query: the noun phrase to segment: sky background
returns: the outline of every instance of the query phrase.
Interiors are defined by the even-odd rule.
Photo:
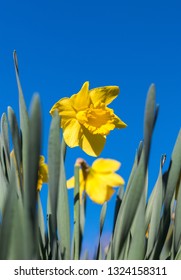
[[[157,103],[161,106],[153,138],[149,168],[149,192],[153,187],[158,174],[160,156],[165,152],[168,158],[166,168],[180,127],[181,85],[181,4],[180,0],[164,1],[153,0],[149,1],[93,0],[89,1],[77,0],[48,0],[7,0],[0,3],[0,114],[6,111],[9,105],[13,108],[18,116],[18,96],[12,55],[13,50],[17,50],[21,81],[27,106],[29,107],[33,93],[37,92],[40,94],[43,118],[43,135],[42,152],[47,159],[47,148],[49,128],[51,118],[49,111],[53,104],[61,98],[70,96],[74,93],[78,92],[84,82],[89,80],[91,88],[108,85],[118,85],[121,92],[117,99],[110,105],[121,119],[129,125],[126,129],[112,131],[108,138],[101,157],[117,159],[122,163],[119,173],[127,183],[132,166],[136,150],[140,141],[143,137],[143,118],[145,101],[148,89],[151,83],[155,83]],[[91,248],[95,246],[98,229],[99,216],[101,207],[89,201],[88,205],[87,220],[85,231],[86,239],[85,245],[91,239]],[[77,157],[82,157],[91,165],[94,159],[88,156],[78,148],[67,150],[66,167],[67,179],[73,175],[73,166]],[[115,195],[109,203],[104,235],[105,240],[110,236],[115,199]],[[45,208],[46,204],[47,185],[42,190],[42,197]],[[70,191],[69,199],[72,206],[72,192]]]

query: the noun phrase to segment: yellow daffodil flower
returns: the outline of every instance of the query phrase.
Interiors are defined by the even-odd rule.
[[[48,181],[48,165],[44,162],[45,160],[44,156],[40,155],[39,159],[39,163],[38,178],[37,187],[37,191],[40,191],[42,187],[43,182],[44,183],[47,183]],[[17,164],[14,152],[14,150],[12,150],[10,154],[10,156],[13,158],[15,165],[17,171]],[[22,171],[22,166],[21,168],[21,173]]]
[[[80,199],[81,201],[82,197],[84,190],[88,196],[89,196],[91,200],[99,204],[102,204],[107,201],[111,198],[115,191],[112,187],[120,186],[124,184],[124,179],[119,175],[115,173],[120,167],[121,163],[115,160],[99,158],[94,161],[91,167],[90,167],[86,164],[84,160],[80,159],[79,160],[81,168],[79,172],[80,190]],[[74,176],[67,181],[67,188],[71,188],[74,187]]]
[[[69,98],[63,98],[58,101],[50,110],[50,114],[53,115],[54,111],[58,110],[59,114],[61,117],[61,126],[63,130],[63,134],[65,142],[69,147],[73,147],[80,146],[84,152],[92,156],[98,156],[103,149],[106,140],[106,136],[115,128],[123,128],[127,125],[116,115],[115,115],[113,110],[107,107],[118,95],[119,91],[119,86],[108,86],[96,88],[89,90],[89,82],[85,82],[81,89],[78,93],[73,95]]]
[[[43,161],[45,160],[43,156],[40,156],[39,163],[38,178],[37,186],[37,190],[40,191],[42,187],[43,182],[44,183],[47,183],[48,181],[48,165]]]

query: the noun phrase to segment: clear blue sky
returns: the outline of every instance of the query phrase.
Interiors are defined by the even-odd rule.
[[[112,104],[116,114],[120,116],[128,125],[127,129],[114,131],[108,136],[105,148],[100,156],[117,159],[123,163],[120,172],[127,182],[132,165],[136,149],[143,135],[143,119],[145,99],[149,85],[155,82],[157,91],[157,101],[160,105],[160,111],[153,139],[149,170],[149,190],[153,186],[158,173],[160,155],[166,153],[169,158],[180,127],[181,85],[181,4],[179,0],[163,1],[154,0],[150,1],[93,0],[89,1],[33,0],[7,0],[1,3],[0,10],[0,114],[5,111],[10,104],[18,115],[18,98],[12,56],[12,51],[16,49],[19,61],[20,75],[25,97],[28,107],[34,92],[38,92],[41,98],[44,124],[43,139],[43,152],[46,156],[47,152],[48,132],[51,119],[49,112],[52,105],[62,97],[71,95],[79,90],[84,81],[90,81],[90,88],[106,85],[120,85],[121,94]],[[95,240],[97,232],[100,207],[89,202],[89,207],[86,230],[86,235]],[[67,177],[73,176],[73,163],[77,157],[83,157],[91,164],[94,159],[85,155],[79,148],[67,151]],[[109,203],[108,218],[105,231],[109,233],[114,205],[114,197]],[[45,199],[46,192],[46,187],[42,191],[42,195]]]

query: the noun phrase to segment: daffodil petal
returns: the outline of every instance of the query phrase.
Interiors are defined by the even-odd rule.
[[[41,191],[42,186],[43,182],[42,179],[39,179],[37,183],[37,191]]]
[[[111,159],[107,159],[99,158],[95,160],[92,165],[92,169],[96,171],[96,172],[103,173],[113,172],[118,170],[120,168],[121,164],[119,161]]]
[[[43,167],[40,167],[40,171],[43,177],[43,182],[46,183],[48,182],[48,167],[45,163]]]
[[[90,199],[99,204],[102,204],[110,199],[114,192],[115,191],[111,188],[105,185],[102,181],[98,176],[94,176],[90,174],[89,174],[87,178],[86,185],[86,192],[90,198]]]
[[[115,128],[123,128],[127,127],[127,124],[122,121],[118,116],[114,114],[114,122]]]
[[[63,133],[64,139],[66,143],[69,147],[74,147],[79,145],[80,134],[81,130],[80,132],[81,127],[79,123],[76,119],[70,119],[70,120],[66,122],[63,126]]]
[[[93,156],[99,156],[104,147],[106,139],[106,137],[98,134],[93,134],[89,132],[89,130],[82,126],[82,134],[80,139],[79,144],[83,151],[87,153],[88,155]]]
[[[67,183],[67,188],[69,189],[74,188],[75,182],[74,176],[72,177],[71,178],[67,180],[66,185]]]
[[[97,102],[101,103],[105,103],[107,105],[109,104],[118,96],[119,92],[119,87],[117,86],[106,86],[104,87],[100,87],[92,89],[89,92],[89,94],[93,104],[96,104]]]
[[[123,178],[118,174],[114,173],[106,173],[108,174],[103,173],[98,175],[99,177],[100,175],[100,180],[102,180],[106,184],[111,187],[114,187],[124,185],[124,183],[125,183]]]
[[[45,164],[44,163],[45,159],[44,156],[40,155],[39,158],[39,165]]]
[[[48,165],[44,162],[45,160],[44,156],[40,155],[39,159],[39,163],[38,178],[38,182],[39,180],[43,182],[40,184],[44,183],[47,183],[48,181]]]
[[[50,111],[50,113],[52,116],[55,110],[57,110],[58,111],[60,116],[63,118],[74,118],[76,114],[74,109],[73,108],[71,103],[70,98],[63,98],[58,101],[58,102],[54,104]]]
[[[73,107],[74,107],[76,111],[84,110],[84,109],[88,108],[91,102],[91,101],[88,91],[89,93],[89,82],[85,82],[82,87],[80,91],[76,94],[73,95],[70,99],[71,102]]]

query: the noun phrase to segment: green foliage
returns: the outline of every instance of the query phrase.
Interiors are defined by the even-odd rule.
[[[66,151],[66,146],[59,127],[60,118],[57,112],[53,116],[49,134],[48,153],[48,166],[49,174],[47,208],[47,214],[43,213],[40,195],[36,188],[38,179],[39,159],[41,147],[41,129],[42,125],[40,99],[37,95],[32,98],[30,114],[28,114],[20,82],[17,56],[14,51],[14,63],[19,95],[20,127],[12,108],[8,106],[8,114],[3,114],[1,118],[0,145],[0,259],[72,259],[88,258],[88,251],[81,252],[86,218],[86,194],[80,202],[79,193],[79,166],[75,165],[74,214],[74,229],[72,241],[70,235],[70,217],[64,164]],[[168,170],[164,174],[162,170],[165,160],[165,155],[161,156],[160,165],[158,162],[158,178],[148,200],[147,193],[149,179],[148,172],[148,165],[153,131],[158,114],[158,108],[156,101],[155,86],[151,85],[148,92],[145,109],[144,126],[144,140],[140,143],[125,191],[120,187],[117,196],[114,217],[114,225],[111,239],[106,249],[101,246],[101,238],[106,217],[107,203],[103,205],[100,216],[99,242],[94,255],[96,259],[177,259],[181,259],[181,225],[180,221],[181,211],[181,130],[179,133],[172,154]],[[12,142],[14,155],[10,155],[10,138]],[[44,223],[45,214],[47,218],[47,224]]]

